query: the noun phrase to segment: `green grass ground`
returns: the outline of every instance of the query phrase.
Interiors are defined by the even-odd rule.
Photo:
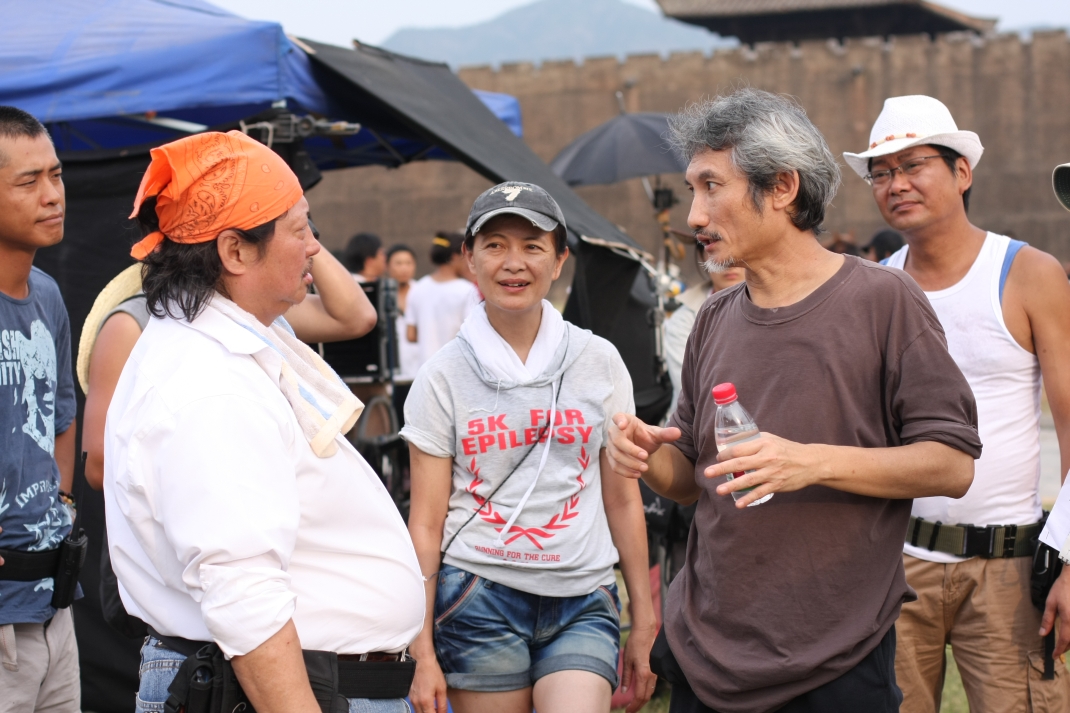
[[[947,660],[947,669],[940,713],[969,713],[969,708],[960,675],[949,646],[945,653]]]

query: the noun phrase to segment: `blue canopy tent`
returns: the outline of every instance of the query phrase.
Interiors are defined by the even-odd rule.
[[[560,202],[570,229],[570,245],[578,261],[567,318],[616,343],[632,375],[638,411],[649,419],[669,393],[656,357],[652,285],[637,260],[643,252],[630,238],[588,206],[521,141],[519,105],[513,97],[472,91],[444,65],[401,56],[372,47],[338,48],[287,37],[279,24],[245,20],[200,0],[13,0],[5,4],[0,31],[0,104],[17,106],[36,115],[48,126],[63,162],[67,201],[65,241],[38,253],[35,263],[58,280],[70,315],[74,345],[93,299],[111,277],[130,264],[129,248],[138,236],[127,216],[151,147],[205,129],[229,130],[245,123],[277,122],[282,115],[361,124],[336,134],[303,136],[304,159],[313,171],[371,164],[397,166],[414,160],[457,159],[492,181],[525,180],[541,184]],[[80,511],[92,543],[81,580],[87,596],[75,605],[83,679],[83,707],[102,713],[130,711],[137,679],[139,641],[124,641],[102,620],[98,593],[99,549],[103,519],[103,499],[81,484]],[[296,143],[272,145],[303,178]]]
[[[200,0],[106,0],[91,4],[76,0],[55,0],[49,3],[19,2],[17,12],[8,6],[0,32],[0,101],[23,108],[48,125],[59,151],[99,151],[166,142],[193,131],[226,126],[284,105],[292,113],[342,117],[338,107],[316,82],[308,56],[291,41],[277,23],[249,21]],[[415,157],[449,159],[449,154],[410,137],[361,131],[344,139],[344,149],[338,141],[312,140],[320,162],[331,165],[392,164]],[[518,101],[507,95],[478,91],[474,93],[518,136],[522,134]],[[344,158],[331,154],[334,147]]]
[[[632,374],[638,410],[652,419],[667,390],[656,354],[652,288],[639,265],[644,252],[636,243],[584,202],[520,140],[519,106],[513,97],[472,91],[443,64],[406,57],[363,44],[346,49],[288,37],[278,24],[243,19],[201,0],[73,0],[16,0],[7,4],[0,30],[0,103],[16,105],[40,117],[50,129],[64,163],[68,190],[67,239],[38,258],[61,283],[76,330],[95,293],[127,263],[133,227],[124,216],[152,146],[195,131],[270,124],[264,133],[253,132],[287,159],[308,188],[323,169],[372,164],[392,166],[432,158],[459,160],[493,182],[523,180],[541,184],[562,206],[570,231],[570,245],[579,262],[567,312],[570,319],[617,344]],[[313,131],[284,139],[270,131],[298,118],[323,124],[352,122],[338,130]],[[635,322],[649,325],[638,338]]]

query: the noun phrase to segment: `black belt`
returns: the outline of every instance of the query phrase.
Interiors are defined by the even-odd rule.
[[[396,655],[380,652],[355,655],[339,655],[328,652],[303,650],[307,666],[312,658],[337,657],[337,668],[338,694],[346,698],[401,698],[408,694],[414,668],[405,667],[399,671],[398,663],[412,662],[405,651]],[[204,647],[213,646],[212,642],[195,641],[161,634],[150,626],[148,632],[168,648],[187,657],[193,656]]]
[[[71,532],[56,549],[34,552],[0,549],[0,556],[4,561],[4,565],[0,567],[0,580],[30,582],[49,578],[53,579],[52,597],[49,605],[58,609],[69,607],[73,602],[78,588],[78,577],[83,566],[88,544],[88,539],[80,528]]]
[[[60,558],[60,548],[39,552],[31,552],[0,549],[0,557],[6,562],[0,568],[0,580],[29,582],[54,577],[58,569]]]
[[[906,532],[905,542],[913,546],[963,557],[1006,558],[1032,556],[1044,523],[1040,522],[1027,525],[1002,525],[980,526],[962,524],[952,525],[911,517]]]

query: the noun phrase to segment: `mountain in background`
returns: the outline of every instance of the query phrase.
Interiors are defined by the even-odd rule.
[[[453,67],[489,64],[497,66],[504,62],[573,59],[600,56],[622,56],[632,54],[698,50],[706,51],[738,45],[735,39],[721,37],[704,29],[677,21],[619,0],[540,0],[502,14],[493,20],[465,27],[433,29],[403,29],[394,33],[381,45],[386,49],[403,54],[447,63]]]

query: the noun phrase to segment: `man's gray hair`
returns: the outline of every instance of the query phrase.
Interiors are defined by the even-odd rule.
[[[791,210],[792,223],[799,229],[820,233],[825,213],[841,183],[840,170],[822,135],[807,117],[805,111],[792,99],[752,88],[742,88],[726,96],[691,105],[670,119],[670,143],[689,161],[704,150],[731,150],[732,161],[748,178],[752,202],[761,213],[763,197],[775,187],[778,174],[797,170],[799,177],[799,191]]]

